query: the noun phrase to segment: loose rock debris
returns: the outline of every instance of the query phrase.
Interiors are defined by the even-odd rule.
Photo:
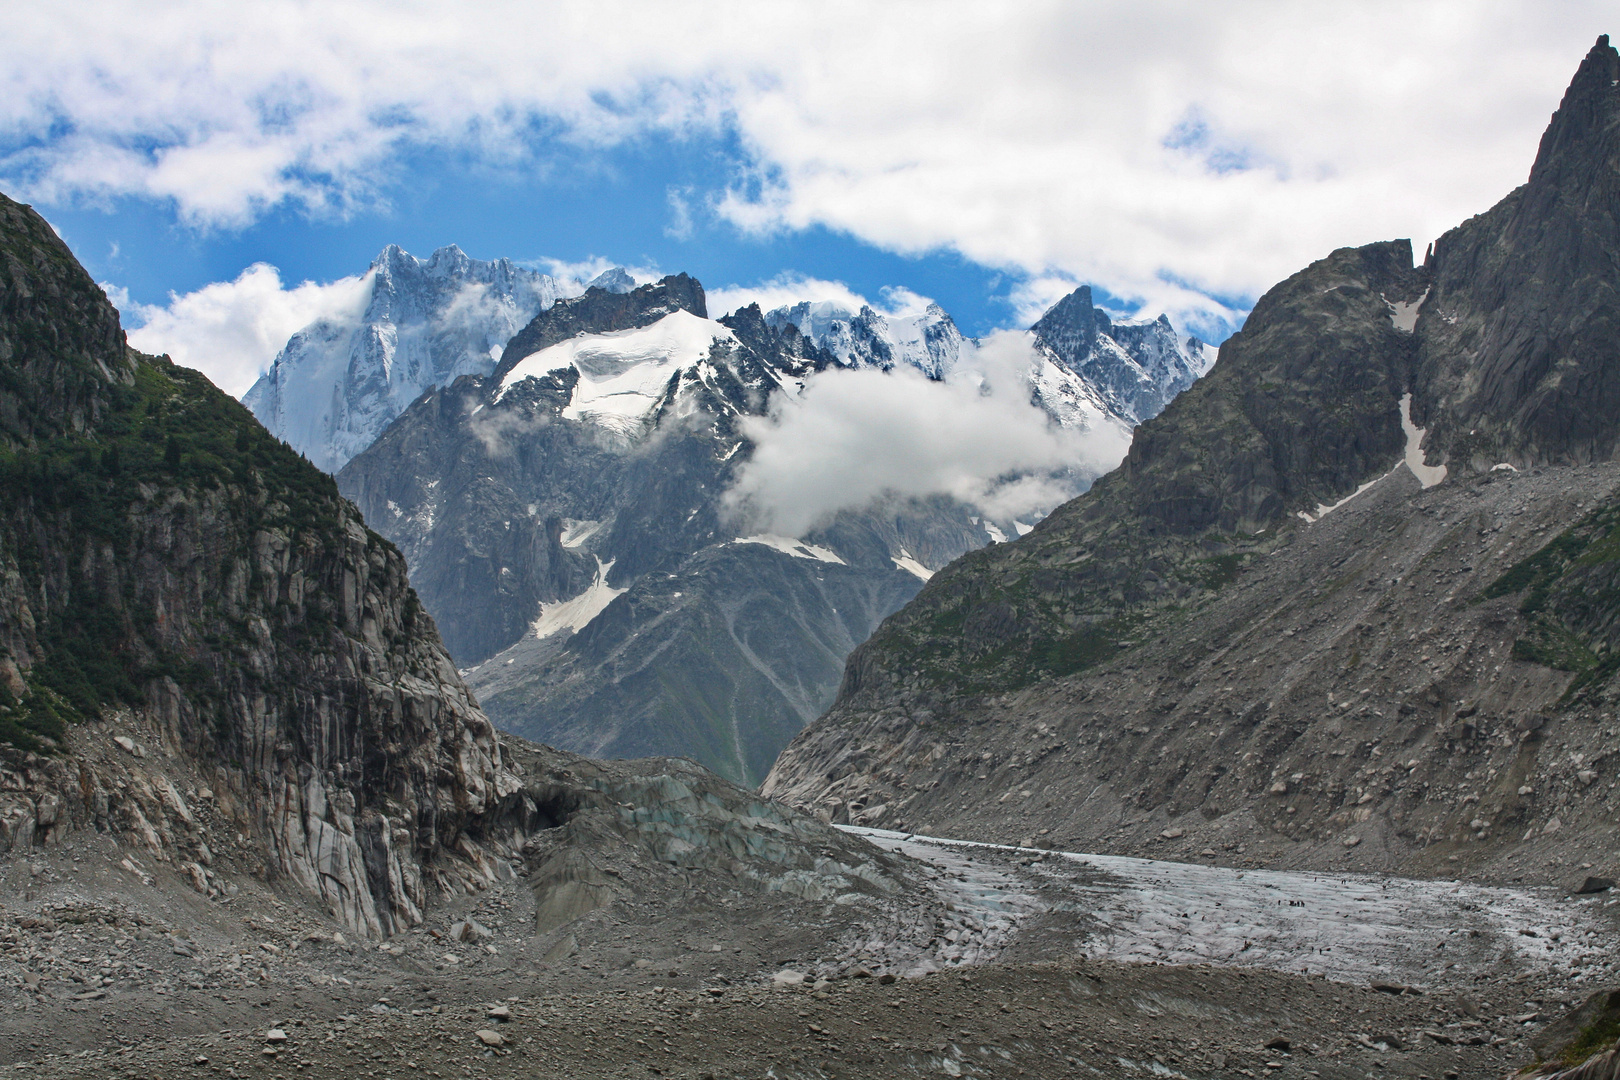
[[[432,918],[421,931],[383,941],[351,942],[315,912],[251,880],[228,904],[119,874],[117,888],[90,890],[62,860],[115,861],[116,847],[65,847],[28,864],[0,861],[0,883],[27,880],[36,895],[0,909],[0,1068],[18,1076],[135,1078],[184,1076],[611,1077],[1179,1076],[1226,1077],[1504,1076],[1536,1057],[1531,1040],[1609,978],[1615,924],[1605,898],[1320,874],[1282,875],[966,845],[874,833],[871,839],[906,854],[936,900],[930,914],[894,903],[810,903],[774,892],[730,893],[694,882],[650,896],[630,893],[547,934],[533,933],[534,892],[517,879]],[[1447,916],[1462,933],[1455,960],[1437,961],[1384,931]],[[1359,928],[1298,966],[1301,935],[1325,920],[1317,902],[1351,905]],[[482,926],[497,953],[446,945],[456,924]],[[1265,918],[1275,934],[1244,949],[1234,929]],[[1194,898],[1229,921],[1196,918]]]

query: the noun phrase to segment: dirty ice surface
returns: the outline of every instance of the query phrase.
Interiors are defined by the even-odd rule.
[[[1615,943],[1598,912],[1603,901],[1576,901],[1544,889],[1513,889],[1370,875],[1253,870],[989,845],[846,826],[878,845],[948,869],[949,899],[959,911],[1006,926],[983,946],[1006,943],[1016,928],[1037,917],[1073,927],[1075,952],[1125,962],[1226,965],[1318,974],[1340,981],[1366,983],[1378,979],[1422,988],[1483,974],[1498,979],[1530,971],[1570,974],[1610,955]],[[975,853],[992,850],[1040,858],[1011,875],[1003,857],[993,861]]]

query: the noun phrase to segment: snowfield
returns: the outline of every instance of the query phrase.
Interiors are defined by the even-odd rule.
[[[563,416],[572,419],[592,420],[616,428],[641,422],[661,398],[672,376],[704,359],[717,341],[736,342],[733,332],[721,324],[680,309],[643,328],[577,336],[523,357],[502,379],[495,401],[499,401],[511,388],[526,379],[573,366],[581,376]]]

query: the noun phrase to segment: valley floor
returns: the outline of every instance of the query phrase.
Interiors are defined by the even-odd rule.
[[[928,920],[899,909],[850,910],[770,893],[717,904],[701,885],[621,902],[541,938],[529,933],[535,901],[521,880],[512,880],[388,943],[344,941],[320,915],[250,879],[230,902],[207,901],[154,873],[150,885],[118,867],[118,849],[105,837],[71,839],[59,848],[1,861],[0,1064],[11,1075],[45,1077],[771,1077],[1029,1076],[1034,1077],[1502,1077],[1534,1059],[1538,1036],[1592,990],[1613,985],[1619,908],[1607,895],[1569,899],[1549,890],[1501,889],[1370,876],[1267,872],[975,845],[866,830],[869,840],[913,857],[938,901]],[[461,941],[456,923],[478,922]]]

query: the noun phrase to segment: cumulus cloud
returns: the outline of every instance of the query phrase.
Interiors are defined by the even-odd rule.
[[[114,287],[107,290],[126,321],[138,324],[127,332],[131,345],[148,353],[170,355],[177,363],[200,370],[225,392],[241,397],[296,331],[320,319],[357,323],[371,297],[371,273],[322,284],[308,281],[289,288],[283,285],[277,267],[258,262],[229,282],[216,282],[184,295],[171,293],[167,304],[146,305],[129,302],[127,293]]]
[[[647,137],[708,137],[732,153],[733,182],[682,198],[752,231],[828,227],[900,253],[950,249],[986,265],[1098,283],[1117,296],[1149,296],[1166,282],[1211,297],[1249,297],[1336,246],[1407,235],[1421,242],[1490,205],[1524,178],[1539,135],[1580,57],[1614,14],[1603,0],[1401,3],[1373,0],[1334,6],[1185,2],[999,5],[943,0],[927,8],[833,0],[820,5],[684,6],[676,19],[652,0],[582,0],[545,6],[493,0],[471,20],[452,7],[341,0],[306,9],[197,0],[162,5],[108,0],[85,5],[18,5],[0,42],[0,184],[40,202],[136,196],[169,201],[184,222],[237,226],[281,205],[331,213],[384,200],[409,154],[434,147],[498,168],[541,169],[559,141],[577,152]]]
[[[1113,468],[1128,449],[1129,433],[1113,427],[1088,432],[1060,429],[1030,403],[1027,375],[1035,359],[1027,334],[1002,331],[967,349],[961,367],[945,382],[930,381],[910,368],[829,370],[812,378],[798,398],[780,396],[771,416],[744,420],[744,431],[756,447],[724,502],[741,526],[800,537],[842,509],[860,509],[878,500],[944,494],[960,499],[996,519],[1038,516],[1075,494],[1080,483]]]
[[[785,271],[765,281],[748,286],[732,284],[709,290],[706,295],[712,317],[730,313],[755,302],[765,312],[803,302],[830,302],[851,312],[859,312],[864,306],[888,317],[903,317],[921,314],[934,301],[903,286],[882,286],[876,301],[856,292],[842,281],[820,279],[792,271]]]

